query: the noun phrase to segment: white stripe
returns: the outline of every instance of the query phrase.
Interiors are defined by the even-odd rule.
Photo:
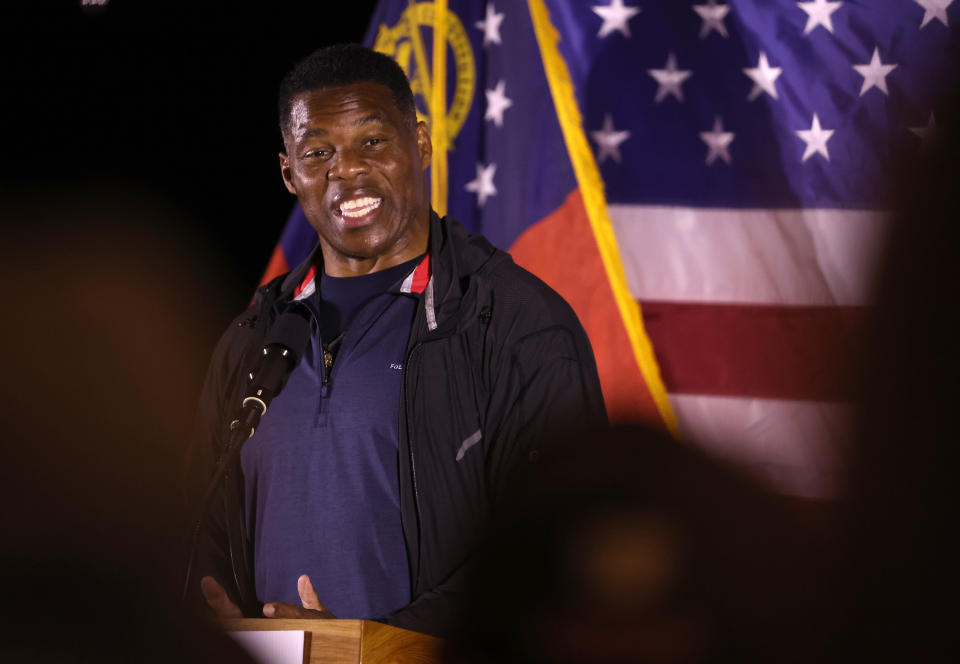
[[[836,497],[839,492],[841,453],[850,430],[851,408],[843,403],[815,402],[670,394],[669,398],[678,418],[682,438],[695,444],[711,454],[753,471],[779,491],[796,495],[819,498]]]
[[[294,297],[294,301],[302,300],[311,296],[316,291],[315,278],[310,280],[310,281],[299,294]]]
[[[426,286],[425,293],[425,308],[428,330],[433,331],[438,327],[434,305],[434,281],[433,276],[431,276]]]
[[[403,281],[400,288],[400,292],[405,293],[411,293],[412,287],[412,283],[416,270],[416,266],[406,277]]]
[[[482,440],[482,431],[479,429],[463,441],[458,450],[455,460],[458,462],[462,460],[467,450],[468,450]]]
[[[743,210],[627,205],[609,205],[630,290],[637,299],[677,301],[730,302],[801,305],[868,305],[874,270],[889,223],[883,212],[847,210]]]

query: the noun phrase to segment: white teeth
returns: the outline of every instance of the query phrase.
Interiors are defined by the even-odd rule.
[[[346,200],[340,203],[340,210],[343,215],[352,218],[364,216],[380,206],[382,202],[382,198],[362,197],[362,198]]]

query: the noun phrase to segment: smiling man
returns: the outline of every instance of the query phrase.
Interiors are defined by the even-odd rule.
[[[427,126],[417,120],[413,96],[402,70],[390,58],[353,44],[319,50],[298,64],[281,83],[278,108],[285,149],[280,155],[281,176],[318,235],[318,245],[305,263],[257,290],[252,307],[231,325],[216,348],[200,403],[191,464],[196,486],[205,482],[224,444],[268,330],[279,314],[298,308],[311,322],[312,337],[303,358],[243,449],[238,466],[224,482],[203,529],[199,547],[197,585],[207,605],[220,616],[369,618],[435,635],[445,636],[456,619],[470,562],[514,472],[537,459],[555,432],[601,424],[606,420],[590,342],[569,306],[555,293],[480,236],[430,211],[427,172],[432,152]]]

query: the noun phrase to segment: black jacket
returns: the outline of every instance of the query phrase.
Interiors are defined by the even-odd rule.
[[[471,237],[460,223],[432,215],[430,238],[431,279],[419,304],[406,352],[399,427],[399,479],[402,522],[408,554],[413,602],[381,620],[392,625],[440,636],[448,634],[456,618],[469,559],[478,546],[512,472],[535,460],[556,432],[605,424],[605,413],[595,363],[588,339],[573,311],[561,297],[478,234]],[[250,309],[232,323],[215,349],[201,398],[189,469],[195,491],[208,479],[246,386],[245,375],[254,367],[267,328],[320,253],[316,249],[313,256],[287,275],[259,288]],[[248,616],[261,615],[253,585],[252,544],[246,536],[243,514],[243,480],[237,464],[225,480],[204,523],[192,585],[198,592],[200,576],[213,575]]]

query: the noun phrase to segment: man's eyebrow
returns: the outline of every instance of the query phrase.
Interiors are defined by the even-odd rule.
[[[386,122],[386,117],[381,113],[375,112],[359,118],[355,121],[354,125],[359,127],[367,124],[378,123],[382,124]],[[328,134],[327,130],[320,127],[308,129],[297,136],[298,140],[303,140],[315,137],[322,137]]]
[[[375,123],[386,123],[386,118],[381,112],[375,112],[359,118],[355,123],[355,126],[361,126],[366,124]]]

